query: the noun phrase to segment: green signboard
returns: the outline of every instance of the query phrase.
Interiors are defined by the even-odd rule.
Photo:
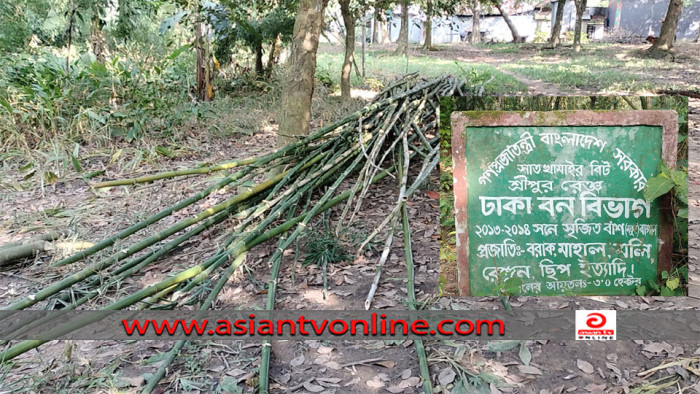
[[[461,146],[452,153],[465,159],[455,160],[455,182],[465,184],[455,188],[459,247],[466,253],[467,264],[460,263],[460,277],[468,274],[468,293],[472,295],[494,295],[505,291],[525,295],[634,295],[636,286],[655,279],[667,230],[660,211],[665,199],[648,202],[642,196],[647,180],[658,173],[658,167],[664,156],[664,124],[597,124],[589,111],[565,112],[521,113],[514,120],[513,113],[462,113],[462,129],[453,129]],[[569,122],[561,120],[576,114]],[[634,111],[640,113],[669,111]]]

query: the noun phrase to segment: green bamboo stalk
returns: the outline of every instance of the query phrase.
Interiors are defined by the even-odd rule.
[[[195,276],[207,267],[203,264],[199,264],[183,271],[167,279],[153,285],[149,286],[130,296],[113,303],[101,310],[120,310],[130,306],[148,297]],[[24,341],[0,353],[0,363],[9,360],[48,341],[44,340],[31,340]],[[101,317],[88,317],[88,318],[76,320],[55,328],[50,334],[61,335],[68,333],[93,322]],[[217,260],[226,260],[229,255],[223,255]]]
[[[142,393],[150,393],[154,390],[165,375],[166,370],[172,363],[177,355],[188,341],[186,340],[178,340],[171,349],[156,372],[149,380],[147,384],[142,391]],[[202,310],[207,310],[211,308],[211,306],[231,276],[240,266],[246,257],[246,253],[241,253],[225,271],[199,309]]]
[[[135,185],[135,184],[151,182],[157,180],[177,177],[182,176],[202,174],[208,174],[219,171],[230,169],[255,163],[255,162],[261,158],[256,157],[246,158],[246,159],[230,161],[213,166],[186,169],[159,173],[133,178],[112,180],[97,183],[91,186],[94,189],[126,185]]]
[[[275,300],[277,285],[277,280],[281,265],[281,260],[284,251],[300,234],[306,227],[308,223],[330,199],[344,179],[357,167],[364,158],[364,155],[359,155],[335,181],[317,203],[317,205],[308,212],[288,238],[281,243],[273,255],[269,260],[272,266],[268,288],[266,309],[270,310],[274,309]],[[271,347],[268,342],[268,346],[263,346],[259,378],[259,393],[264,394],[268,394],[269,380],[269,365],[271,353]]]
[[[124,239],[170,215],[208,196],[213,192],[222,188],[242,178],[254,169],[250,168],[228,176],[216,184],[205,189],[186,199],[181,201],[173,206],[165,209],[154,215],[137,223],[118,233],[105,239],[91,247],[51,264],[54,267],[59,267],[77,262],[106,248],[113,245],[116,241]]]
[[[128,263],[116,270],[113,277],[111,277],[107,283],[102,285],[100,289],[86,294],[79,299],[75,301],[71,308],[64,309],[73,309],[83,304],[98,295],[103,293],[120,281],[141,270],[151,263],[174,249],[182,243],[212,226],[226,219],[233,212],[235,207],[231,207],[203,222],[193,229],[176,238],[153,253],[149,254],[147,258],[143,259],[134,259],[137,264],[133,264]],[[95,278],[95,280],[88,282],[88,286],[91,287],[102,282],[102,278]]]

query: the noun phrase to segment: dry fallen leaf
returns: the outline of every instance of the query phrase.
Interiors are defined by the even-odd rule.
[[[441,387],[446,388],[448,384],[452,383],[456,377],[456,373],[449,367],[448,367],[440,371],[438,376],[438,380],[441,386]]]
[[[589,392],[595,394],[605,393],[605,390],[607,386],[605,383],[597,385],[592,383],[591,383],[584,387]]]
[[[594,372],[594,368],[592,364],[584,360],[578,359],[577,362],[577,367],[582,371],[585,373],[590,374]]]
[[[317,350],[318,353],[323,354],[327,354],[332,352],[334,348],[321,345]]]
[[[226,371],[226,375],[228,375],[232,377],[236,377],[244,374],[245,373],[247,372],[242,369],[236,368],[235,369],[229,370]],[[303,362],[303,356],[301,356],[302,358],[302,364]]]
[[[421,383],[421,379],[417,377],[411,377],[402,381],[398,384],[398,387],[405,388],[412,387],[416,386]]]
[[[319,385],[314,384],[309,381],[303,383],[303,387],[307,390],[314,393],[323,391],[326,389],[325,388]]]
[[[385,385],[384,383],[378,380],[373,380],[365,382],[367,385],[372,388],[377,389],[384,387]]]
[[[439,200],[440,198],[440,194],[439,192],[431,191],[427,191],[426,194],[426,196],[432,199]]]
[[[521,373],[533,375],[542,375],[542,371],[539,369],[533,366],[518,365],[518,369]]]
[[[119,378],[126,383],[131,386],[138,387],[139,387],[145,383],[145,378],[142,376],[137,376],[135,377],[123,377]]]
[[[324,383],[329,384],[337,384],[341,382],[343,380],[340,378],[333,378],[321,377],[317,377],[316,380],[318,383],[323,385]]]
[[[397,362],[391,361],[377,361],[373,364],[379,365],[388,369],[395,367],[396,363]]]
[[[292,367],[296,367],[301,365],[304,363],[304,359],[305,359],[303,355],[301,355],[295,358],[290,361],[290,364]]]
[[[275,380],[280,383],[283,384],[287,384],[291,379],[291,375],[290,373],[286,373],[276,377],[276,379]]]

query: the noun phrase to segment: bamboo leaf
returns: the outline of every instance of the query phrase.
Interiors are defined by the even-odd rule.
[[[170,158],[174,158],[178,156],[173,152],[167,148],[161,146],[157,146],[155,149],[155,150],[157,153]]]
[[[521,341],[517,340],[504,340],[502,341],[492,341],[488,342],[486,346],[487,350],[494,352],[504,352],[512,349],[520,345]]]
[[[531,353],[527,347],[524,342],[523,342],[520,347],[519,356],[520,360],[522,361],[524,365],[529,366],[532,357]]]
[[[73,166],[76,172],[81,173],[83,172],[83,169],[78,159],[74,155],[70,155],[70,158]]]
[[[0,98],[0,105],[1,105],[7,109],[10,114],[14,113],[13,112],[13,109],[9,102],[6,99]]]
[[[89,117],[103,125],[106,124],[106,119],[103,117],[99,115],[90,109],[88,109],[87,108],[86,113]]]
[[[165,58],[168,60],[172,60],[179,56],[180,54],[186,50],[187,50],[192,47],[191,46],[190,44],[186,44],[181,46],[174,51],[169,55]]]

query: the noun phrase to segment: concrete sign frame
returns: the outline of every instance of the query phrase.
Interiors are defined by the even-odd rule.
[[[578,111],[537,111],[526,112],[504,111],[479,111],[453,112],[451,121],[452,131],[452,149],[454,185],[458,272],[458,288],[462,296],[470,296],[468,204],[469,180],[467,175],[466,138],[470,128],[483,127],[525,127],[529,126],[546,127],[589,126],[611,127],[654,126],[662,127],[661,146],[661,158],[671,169],[676,167],[678,135],[678,116],[675,111],[669,110],[596,111],[582,110]],[[670,195],[659,198],[659,225],[658,238],[662,241],[658,247],[657,272],[671,269],[673,224],[670,220],[671,202]]]

